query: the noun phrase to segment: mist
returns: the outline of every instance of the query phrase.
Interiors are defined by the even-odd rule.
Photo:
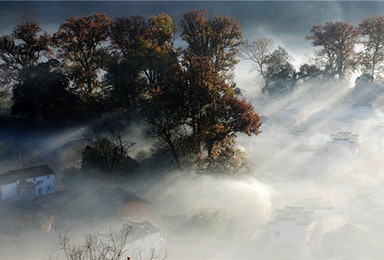
[[[369,99],[364,91],[355,94],[355,81],[360,71],[353,74],[345,81],[334,79],[313,79],[302,82],[291,92],[283,96],[267,98],[261,93],[262,81],[249,62],[238,56],[240,62],[236,65],[234,81],[241,90],[243,98],[251,103],[263,121],[259,135],[236,134],[236,147],[247,154],[248,164],[241,174],[227,174],[212,172],[200,173],[190,157],[179,170],[170,155],[154,149],[156,140],[148,135],[148,125],[140,118],[124,123],[125,128],[119,134],[124,143],[133,145],[127,150],[127,158],[133,162],[126,174],[107,178],[100,172],[82,171],[84,154],[87,146],[86,137],[103,120],[74,125],[67,123],[45,126],[0,118],[0,174],[15,170],[47,164],[55,172],[56,191],[27,201],[4,202],[0,203],[0,259],[14,260],[23,259],[66,259],[59,238],[66,234],[73,245],[82,245],[89,234],[93,234],[100,246],[108,243],[108,233],[117,234],[127,224],[133,226],[121,259],[145,260],[154,259],[229,259],[383,259],[384,202],[383,198],[384,164],[381,154],[384,146],[384,106],[382,94]],[[194,9],[207,9],[210,16],[228,13],[240,20],[245,38],[251,41],[259,37],[272,37],[275,43],[286,48],[293,57],[293,63],[297,68],[313,50],[304,38],[313,23],[321,24],[329,20],[343,20],[356,25],[364,18],[380,14],[384,7],[381,3],[344,2],[265,2],[218,3],[214,2],[161,2],[135,3],[134,8],[132,2],[56,3],[31,2],[19,4],[6,2],[0,15],[6,21],[0,28],[6,34],[16,25],[26,19],[38,20],[53,32],[68,15],[86,15],[104,10],[112,17],[140,13],[147,17],[164,11],[171,14],[175,20],[180,20],[183,12]],[[113,139],[112,133],[102,133],[105,137]],[[49,14],[58,9],[57,17]]]
[[[246,172],[240,176],[228,176],[217,174],[200,175],[195,173],[193,168],[182,171],[174,169],[168,159],[141,159],[142,165],[131,174],[116,181],[96,182],[85,181],[76,185],[77,190],[83,192],[86,198],[80,198],[90,205],[100,205],[100,197],[109,196],[108,190],[120,188],[151,203],[147,212],[135,220],[145,219],[160,229],[168,251],[167,259],[279,259],[287,254],[294,259],[323,259],[329,256],[335,257],[348,255],[352,251],[358,258],[380,259],[382,255],[381,233],[377,231],[381,228],[383,165],[380,154],[383,144],[383,113],[379,105],[371,109],[357,108],[344,100],[352,89],[347,84],[341,85],[336,82],[321,82],[327,86],[319,96],[317,83],[310,83],[287,96],[262,105],[257,97],[253,99],[254,105],[265,118],[261,134],[251,137],[241,135],[237,136],[237,144],[247,153],[250,163]],[[112,212],[103,216],[94,217],[75,214],[67,219],[59,216],[55,217],[56,226],[54,233],[47,235],[36,234],[39,242],[23,234],[21,243],[12,240],[2,231],[2,239],[8,241],[0,251],[7,260],[36,255],[34,259],[42,259],[57,254],[53,249],[58,235],[70,230],[71,238],[80,240],[85,234],[106,232],[111,225],[117,230],[127,219],[119,218]],[[77,150],[81,151],[82,136],[87,127],[51,133],[39,139],[40,132],[30,136],[31,142],[23,142],[23,151],[29,149],[32,158],[36,159],[38,154],[41,160],[52,157],[51,153],[58,157],[48,163],[57,171],[61,172],[66,167],[79,165],[81,152],[77,152],[76,160],[70,159],[63,150],[71,142]],[[299,213],[310,217],[317,225],[313,241],[300,240],[300,229],[291,230],[283,225],[284,221],[297,221],[294,216]],[[150,150],[150,141],[144,137],[141,125],[134,125],[128,130],[129,138],[138,141],[132,152],[132,157],[140,150]],[[284,231],[299,239],[283,242],[273,238],[278,233],[268,234],[276,229],[283,241]],[[287,219],[278,216],[291,212]],[[29,157],[23,156],[22,160],[28,162]],[[99,210],[104,212],[109,208]],[[16,207],[13,211],[21,210]]]

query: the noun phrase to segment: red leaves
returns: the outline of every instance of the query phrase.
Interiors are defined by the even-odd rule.
[[[254,107],[250,104],[244,100],[240,100],[238,97],[235,96],[231,97],[223,97],[223,109],[219,112],[224,114],[223,117],[228,125],[231,129],[231,131],[236,132],[240,132],[245,133],[250,136],[254,133],[256,135],[260,133],[259,129],[261,126],[262,122],[258,114],[254,113]]]
[[[234,136],[240,132],[249,135],[257,135],[260,127],[262,123],[260,117],[254,111],[253,106],[235,95],[233,90],[218,73],[209,59],[205,57],[199,57],[191,53],[187,53],[182,61],[182,65],[178,65],[171,68],[168,75],[160,88],[153,92],[153,98],[162,103],[167,105],[167,109],[177,112],[180,126],[188,126],[190,130],[185,142],[187,150],[194,152],[204,152],[200,154],[200,164],[206,167],[213,167],[217,170],[221,170],[226,171],[242,164],[244,158],[239,159],[239,152],[235,147]]]

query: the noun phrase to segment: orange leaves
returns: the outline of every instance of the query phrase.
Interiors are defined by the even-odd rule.
[[[96,14],[98,13],[89,16],[77,18],[75,17],[70,17],[60,25],[59,31],[54,36],[54,41],[57,47],[59,47],[59,55],[63,60],[69,64],[70,73],[77,85],[78,89],[83,95],[86,98],[96,93],[97,89],[100,85],[97,78],[98,71],[105,66],[109,56],[107,49],[103,44],[107,41],[109,34],[111,23],[111,19],[105,14]]]
[[[236,19],[229,16],[216,16],[211,19],[205,19],[205,10],[196,11],[194,10],[184,14],[181,22],[183,29],[181,36],[182,39],[188,43],[188,51],[200,57],[204,57],[210,59],[213,63],[215,69],[227,79],[232,78],[231,72],[237,62],[236,56],[238,52],[238,48],[242,41],[242,34],[239,22]]]
[[[261,126],[262,122],[258,114],[255,113],[252,105],[248,103],[244,100],[241,100],[237,97],[224,97],[223,102],[224,100],[224,106],[221,110],[224,115],[225,120],[230,127],[232,132],[240,132],[245,133],[250,136],[254,133],[256,135],[260,133],[259,129]]]
[[[229,137],[215,144],[212,149],[210,156],[203,153],[200,154],[198,164],[198,171],[203,173],[204,172],[209,172],[229,174],[237,174],[242,173],[247,170],[246,165],[248,164],[248,160],[245,152],[240,149],[236,147],[235,141],[233,137]]]
[[[142,56],[149,55],[148,51],[154,54],[168,51],[172,44],[173,37],[177,30],[177,26],[169,15],[163,13],[156,16],[152,16],[148,21],[142,16],[133,16],[129,18],[126,17],[116,18],[112,25],[111,36],[112,42],[115,48],[122,51],[125,56],[137,55]]]
[[[162,13],[156,16],[152,16],[149,21],[150,29],[151,29],[151,33],[153,36],[152,38],[156,40],[158,45],[160,46],[168,43],[168,44],[172,42],[174,34],[176,33],[177,29],[177,25],[175,24],[170,16],[164,13]]]
[[[189,130],[189,134],[184,137],[187,150],[198,153],[201,152],[200,157],[200,164],[202,168],[219,170],[224,171],[230,171],[242,164],[245,160],[239,158],[239,151],[235,147],[234,136],[240,132],[250,135],[258,134],[261,123],[261,119],[254,111],[253,106],[235,95],[232,89],[218,73],[214,67],[212,61],[206,57],[200,57],[189,52],[184,55],[181,65],[176,65],[171,68],[161,87],[154,92],[153,98],[160,98],[162,104],[166,104],[168,110],[177,111],[180,126],[188,126]]]

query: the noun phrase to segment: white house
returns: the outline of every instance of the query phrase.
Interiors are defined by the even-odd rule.
[[[1,175],[0,176],[0,190],[1,200],[4,200],[20,198],[30,200],[38,196],[42,196],[51,193],[55,193],[55,172],[47,165],[41,165],[33,167],[10,171]]]
[[[327,149],[328,157],[333,158],[339,158],[336,156],[347,155],[345,156],[352,155],[357,155],[359,151],[360,146],[359,135],[355,134],[351,134],[353,133],[349,131],[340,131],[336,134],[332,135],[332,141],[327,143]]]
[[[292,246],[298,248],[302,248],[312,243],[316,232],[317,232],[318,222],[313,220],[313,212],[305,211],[303,207],[285,207],[285,210],[277,210],[275,218],[271,221],[269,221],[267,226],[268,240],[269,245],[273,247],[278,246],[282,246],[287,245]]]
[[[352,106],[352,116],[355,118],[360,118],[358,119],[365,118],[372,116],[374,114],[373,111],[372,104],[368,103],[357,103]]]
[[[129,238],[129,241],[126,246],[128,250],[125,254],[134,260],[145,259],[156,259],[161,255],[165,254],[165,250],[162,246],[162,241],[159,229],[147,221],[145,221],[140,223],[136,222],[128,222],[129,225],[132,225],[132,234]]]
[[[331,260],[342,259],[382,259],[382,250],[380,245],[380,241],[375,240],[369,233],[362,229],[350,223],[347,223],[331,231],[324,234],[320,245],[318,249],[318,259],[327,259]]]

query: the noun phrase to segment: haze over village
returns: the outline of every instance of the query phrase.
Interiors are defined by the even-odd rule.
[[[181,1],[101,2],[0,2],[0,130],[0,259],[127,260],[300,259],[305,260],[384,259],[383,149],[384,143],[384,2],[311,1],[193,2]]]

